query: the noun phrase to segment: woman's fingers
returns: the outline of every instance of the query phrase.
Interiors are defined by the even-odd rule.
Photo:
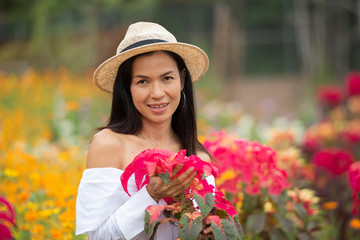
[[[173,177],[176,176],[176,175],[184,165],[183,163],[179,163],[181,164],[177,164],[172,171],[172,175]]]
[[[208,227],[203,230],[203,234],[207,234],[212,233],[212,228],[210,227]]]
[[[196,172],[192,171],[195,169],[191,167],[190,169],[189,169],[178,177],[170,181],[172,182],[169,185],[171,191],[174,196],[176,196],[180,194],[190,187],[191,184],[193,180],[196,175]]]
[[[187,190],[190,186],[193,180],[196,175],[196,172],[194,172],[194,167],[191,167],[188,169],[180,175],[174,178],[169,181],[168,185],[165,185],[161,179],[157,176],[151,176],[150,181],[148,188],[148,190],[151,196],[155,199],[167,197],[175,197]],[[174,168],[173,173],[176,174],[183,166],[183,164],[179,164]]]

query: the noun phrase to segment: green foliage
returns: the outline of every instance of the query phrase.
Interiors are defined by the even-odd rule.
[[[263,212],[257,212],[259,213],[255,213],[248,216],[247,224],[247,228],[250,234],[255,235],[256,235],[263,231],[265,226],[265,213]]]
[[[202,229],[202,219],[201,215],[197,215],[194,219],[185,214],[183,214],[179,222],[182,226],[179,230],[179,235],[181,240],[195,240],[197,239],[199,234]]]
[[[205,198],[202,197],[195,193],[194,194],[194,198],[198,205],[200,209],[202,216],[204,217],[209,214],[212,209],[214,205],[214,198],[213,194],[209,193],[205,195]]]

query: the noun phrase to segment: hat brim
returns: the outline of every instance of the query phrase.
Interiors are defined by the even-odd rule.
[[[190,73],[193,82],[197,81],[204,75],[207,70],[209,66],[209,60],[205,52],[196,46],[190,44],[182,43],[170,43],[166,42],[164,43],[158,43],[146,45],[131,49],[127,51],[118,54],[110,58],[105,61],[95,70],[93,79],[96,86],[102,90],[111,93],[113,90],[113,85],[115,81],[119,67],[123,62],[132,57],[143,53],[162,50],[167,51],[173,52],[177,54],[182,57]]]

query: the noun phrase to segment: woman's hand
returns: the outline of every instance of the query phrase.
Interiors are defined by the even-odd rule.
[[[203,234],[206,235],[212,234],[211,220],[207,218],[206,218],[203,220],[204,228],[202,231]]]
[[[159,176],[150,176],[150,183],[146,186],[147,190],[152,198],[157,202],[161,199],[167,197],[176,197],[187,190],[190,186],[196,174],[193,167],[191,167],[182,174],[177,176],[177,172],[183,167],[183,164],[178,164],[173,170],[173,175],[174,177],[170,179],[168,185],[165,184]]]

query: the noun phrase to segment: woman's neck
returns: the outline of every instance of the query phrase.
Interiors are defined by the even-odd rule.
[[[142,129],[139,134],[140,136],[150,143],[153,147],[157,147],[165,149],[169,149],[169,147],[177,142],[177,138],[176,135],[171,126],[171,122],[161,123],[162,124],[149,123],[145,121],[143,121],[143,125]]]

